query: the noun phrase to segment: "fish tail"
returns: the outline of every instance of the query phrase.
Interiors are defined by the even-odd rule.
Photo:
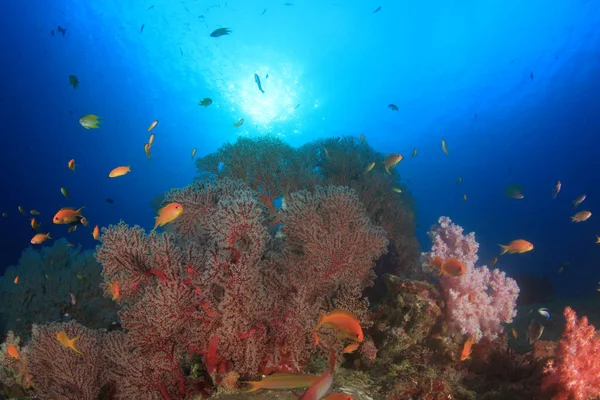
[[[47,239],[53,239],[50,235],[50,233],[47,234]]]
[[[314,342],[317,346],[319,343],[319,339],[317,334],[316,329],[313,332],[313,336]]]
[[[86,206],[82,206],[82,207],[75,211],[78,213],[80,213],[85,207]]]
[[[502,249],[503,250],[500,255],[503,255],[509,251],[509,246],[501,245],[499,245]]]
[[[386,164],[385,168],[386,172],[390,175],[392,175],[389,170],[388,166]]]
[[[245,382],[241,382],[241,383],[250,385],[250,389],[244,392],[247,393],[254,392],[260,389],[261,389],[260,382],[255,382],[247,381]]]
[[[155,217],[155,225],[151,231],[152,232],[154,232],[159,225],[159,223],[158,218],[160,217]]]
[[[575,222],[575,218],[576,217],[572,216],[570,217],[572,222]]]

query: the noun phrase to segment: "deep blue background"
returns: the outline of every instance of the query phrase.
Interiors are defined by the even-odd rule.
[[[51,218],[61,206],[83,207],[92,226],[69,235],[69,241],[92,247],[91,227],[120,221],[151,228],[154,214],[150,204],[156,194],[190,183],[196,172],[189,154],[197,146],[199,157],[240,136],[279,135],[295,146],[325,136],[364,134],[378,152],[401,152],[407,157],[398,167],[416,199],[419,238],[424,248],[430,245],[425,233],[441,214],[477,233],[481,246],[481,259],[486,262],[499,252],[497,244],[524,237],[537,247],[529,254],[503,257],[498,266],[511,274],[526,272],[550,275],[562,294],[594,291],[600,278],[600,245],[593,244],[600,231],[600,211],[583,224],[571,224],[572,202],[579,194],[588,194],[582,208],[596,213],[600,199],[600,161],[600,3],[596,0],[517,1],[513,0],[466,1],[305,1],[229,1],[225,2],[150,0],[137,1],[9,0],[3,2],[0,29],[0,152],[1,182],[0,211],[8,211],[8,218],[0,218],[0,269],[15,263],[32,236],[28,218],[18,214],[17,205],[40,210],[43,229],[58,238],[66,235],[66,227],[52,225]],[[143,152],[149,123],[159,119],[151,162]],[[85,114],[98,114],[103,120],[100,129],[86,131],[77,122]],[[502,193],[510,183],[524,186],[524,200],[507,199]],[[112,180],[107,176],[112,167],[131,164],[131,174]],[[232,35],[213,39],[208,34],[218,27],[232,28]],[[262,76],[265,93],[261,95],[253,81],[254,72]],[[564,186],[556,201],[550,195],[558,178]],[[215,103],[206,109],[196,105],[204,97],[211,97]],[[72,73],[80,79],[80,87],[74,90],[67,79]],[[441,153],[440,139],[446,138],[451,155]],[[78,165],[75,175],[66,166],[72,157]],[[571,263],[560,276],[556,271],[563,260]],[[64,199],[59,187],[67,187],[73,198]],[[64,38],[55,30],[58,24],[68,29]],[[242,117],[246,122],[238,129],[231,125]],[[399,112],[390,111],[388,103],[398,104]],[[415,146],[420,154],[414,159],[409,156]],[[454,184],[463,175],[462,185]]]

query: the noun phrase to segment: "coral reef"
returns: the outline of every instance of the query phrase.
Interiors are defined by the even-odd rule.
[[[201,175],[209,173],[222,178],[230,178],[242,180],[259,193],[259,198],[271,211],[275,223],[279,222],[275,209],[275,199],[289,194],[300,189],[314,190],[317,185],[325,186],[330,185],[349,187],[355,191],[367,214],[375,224],[381,226],[386,230],[390,245],[386,257],[380,259],[376,268],[377,274],[381,277],[386,271],[406,276],[422,276],[419,266],[419,245],[414,233],[415,227],[412,198],[407,189],[400,181],[398,170],[392,169],[392,176],[385,172],[383,166],[384,155],[373,150],[365,140],[349,137],[324,139],[311,142],[297,149],[274,137],[263,137],[258,139],[240,138],[233,144],[225,144],[216,152],[197,160],[197,166]],[[371,171],[365,172],[370,162],[375,165]]]
[[[593,326],[588,324],[587,317],[577,318],[576,314],[570,307],[566,307],[564,313],[566,320],[566,327],[555,354],[555,359],[548,361],[542,383],[542,388],[548,396],[555,400],[581,400],[594,399],[600,397],[600,340]]]
[[[452,223],[448,217],[440,217],[437,225],[430,230],[429,235],[433,243],[431,252],[423,254],[424,268],[428,268],[429,260],[437,256],[444,258],[456,258],[466,266],[466,273],[462,276],[456,277],[443,275],[439,278],[446,307],[445,314],[449,329],[467,336],[474,336],[478,342],[482,337],[493,341],[502,330],[502,323],[510,323],[516,315],[516,305],[519,289],[514,280],[506,277],[505,273],[495,269],[490,271],[487,267],[474,267],[478,259],[477,252],[479,247],[473,232],[465,236],[461,227]]]
[[[173,399],[207,393],[206,376],[230,389],[235,386],[235,377],[252,378],[273,371],[303,371],[312,355],[322,354],[334,346],[341,351],[340,339],[332,333],[324,332],[319,347],[312,340],[312,332],[320,313],[339,307],[351,310],[366,324],[368,303],[361,292],[372,283],[374,262],[385,252],[388,243],[383,229],[372,224],[353,190],[341,187],[317,187],[312,191],[291,192],[285,209],[279,210],[282,226],[277,236],[269,231],[269,210],[259,199],[259,195],[242,182],[224,179],[212,182],[197,182],[187,188],[174,190],[166,195],[167,201],[177,201],[184,205],[184,215],[173,223],[173,233],[147,234],[139,227],[128,227],[124,222],[104,229],[96,255],[103,268],[104,291],[121,305],[119,316],[124,332],[100,333],[76,324],[53,324],[35,328],[32,342],[26,350],[36,393],[45,398],[94,398],[103,387],[116,399]],[[77,336],[82,355],[63,347],[54,337],[58,329],[64,329],[69,337]],[[196,374],[199,354],[205,373]],[[120,294],[116,296],[114,290],[118,285]]]
[[[92,251],[81,252],[69,247],[66,239],[59,239],[51,246],[38,249],[30,247],[24,250],[17,266],[8,267],[3,277],[0,278],[0,324],[5,332],[10,330],[24,339],[29,336],[32,325],[55,321],[75,319],[89,328],[108,328],[113,322],[117,321],[116,308],[113,302],[105,298],[99,285],[102,281],[100,265],[96,261]],[[14,283],[15,276],[19,276],[18,284]]]

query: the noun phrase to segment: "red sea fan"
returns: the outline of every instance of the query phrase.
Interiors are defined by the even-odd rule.
[[[595,399],[600,396],[600,339],[596,334],[594,326],[588,324],[588,320],[585,316],[578,320],[576,314],[570,307],[566,307],[564,313],[566,320],[565,330],[560,341],[556,359],[548,362],[542,382],[542,390],[551,395],[553,400],[580,400]]]
[[[102,369],[102,348],[103,336],[101,332],[88,329],[81,325],[74,322],[54,323],[47,325],[33,325],[32,339],[26,350],[29,362],[28,367],[33,380],[37,398],[49,400],[97,400],[99,395],[102,384],[100,373]],[[69,338],[79,338],[75,345],[81,354],[63,346],[56,338],[57,333],[64,330]]]

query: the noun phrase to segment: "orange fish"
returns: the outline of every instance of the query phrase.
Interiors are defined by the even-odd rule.
[[[449,155],[449,150],[448,152],[447,145],[445,139],[442,139],[441,144],[443,152],[447,155]]]
[[[112,293],[112,300],[118,300],[120,297],[120,289],[119,284],[117,280],[115,280],[109,283],[109,291],[111,295]]]
[[[149,138],[149,140],[148,145],[151,147],[152,146],[154,142],[155,136],[154,134],[151,134]]]
[[[151,148],[150,150],[151,145],[148,143],[147,142],[144,146],[144,150],[147,157],[150,161],[151,155]]]
[[[14,280],[14,284],[18,284],[19,280],[19,276],[16,276]]]
[[[157,125],[158,124],[158,120],[154,120],[150,125],[147,130],[149,132],[153,130]]]
[[[343,335],[343,336],[356,342],[362,342],[364,338],[364,335],[360,324],[355,316],[351,313],[344,310],[337,309],[327,314],[321,314],[320,318],[315,328],[313,329],[313,333],[315,344],[319,344],[319,340],[317,332],[321,327],[331,329],[338,329]]]
[[[116,168],[115,168],[109,173],[109,177],[112,178],[120,177],[121,176],[125,175],[130,172],[130,166],[120,166]]]
[[[345,393],[332,393],[321,399],[324,400],[354,400],[354,398],[352,396]]]
[[[343,353],[349,354],[352,353],[358,349],[360,345],[360,343],[356,342],[348,345],[343,349]]]
[[[444,274],[442,275],[457,277],[464,275],[466,272],[466,267],[457,258],[442,259],[442,257],[436,256],[429,262],[430,267],[438,271],[440,275]]]
[[[73,172],[75,172],[76,164],[75,165],[75,161],[76,160],[72,159],[68,162],[68,168]]]
[[[534,249],[534,245],[528,241],[521,239],[512,241],[509,245],[499,245],[503,250],[500,255],[507,253],[512,254],[517,253],[521,254],[522,253],[528,252]]]
[[[475,339],[471,336],[464,344],[463,348],[461,353],[460,360],[463,361],[470,357],[472,351],[472,347],[475,343]]]
[[[394,167],[401,161],[402,161],[403,157],[401,154],[391,154],[385,157],[384,163],[386,172],[391,175],[389,168],[393,168]]]
[[[44,233],[38,233],[31,239],[30,243],[33,244],[41,244],[47,240],[48,239],[53,239],[50,237],[50,233],[42,234]]]
[[[583,222],[590,218],[592,214],[590,211],[581,211],[571,217],[572,222]]]
[[[36,219],[32,217],[31,219],[31,223],[30,224],[32,229],[35,230],[39,229],[41,225]]]
[[[20,354],[16,346],[14,345],[8,345],[7,348],[7,354],[12,358],[17,359],[21,359]]]
[[[98,225],[97,224],[94,228],[92,233],[94,240],[98,240],[100,233]]]
[[[284,389],[307,388],[320,376],[312,375],[284,373],[275,373],[270,375],[259,381],[247,381],[242,383],[250,385],[250,389],[245,393],[253,392],[262,389]]]
[[[75,352],[79,354],[83,354],[75,347],[75,342],[80,338],[78,337],[74,337],[73,339],[69,339],[66,332],[63,330],[57,333],[56,337],[57,341],[63,345],[64,347],[69,348]]]
[[[584,194],[585,195],[580,195],[577,199],[573,201],[573,208],[577,208],[579,204],[580,204],[586,199],[586,195]]]
[[[245,119],[240,119],[238,122],[233,124],[234,127],[240,127],[242,124],[243,126],[244,120]]]
[[[325,395],[330,389],[333,382],[335,366],[335,354],[332,350],[330,358],[330,369],[326,371],[323,375],[319,377],[314,381],[303,395],[298,400],[317,400],[322,399]]]
[[[193,160],[197,150],[198,149],[194,148],[191,153],[191,159]]]
[[[513,327],[512,330],[512,334],[515,340],[518,340],[518,333],[515,327]]]
[[[155,231],[157,227],[161,226],[161,227],[173,221],[179,217],[183,212],[183,207],[181,204],[173,202],[174,203],[170,203],[158,210],[158,215],[155,219],[155,225],[152,231]]]
[[[362,133],[361,132],[360,137],[361,141],[366,142],[366,136]]]
[[[70,207],[64,207],[59,210],[55,215],[53,219],[53,224],[70,224],[82,218],[81,211],[84,207],[82,207],[76,210]]]

